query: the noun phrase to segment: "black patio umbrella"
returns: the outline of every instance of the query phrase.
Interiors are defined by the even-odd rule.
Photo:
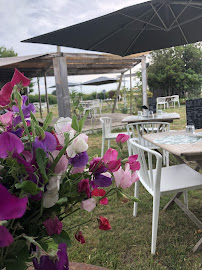
[[[109,14],[81,23],[46,34],[25,40],[23,42],[39,43],[56,45],[83,49],[87,50],[111,53],[122,56],[124,56],[136,53],[165,48],[196,42],[202,40],[202,33],[201,29],[202,23],[202,0],[154,0],[127,7]]]
[[[98,85],[96,86],[101,85],[108,84],[117,82],[118,79],[114,78],[105,77],[101,76],[103,77],[99,77],[95,79],[81,83],[80,85]]]
[[[68,86],[70,87],[79,86],[81,84],[77,83],[74,83],[68,82]],[[56,86],[54,85],[50,87],[48,88],[56,88]]]

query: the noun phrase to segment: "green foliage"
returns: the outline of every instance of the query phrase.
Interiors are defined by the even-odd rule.
[[[158,96],[162,96],[178,94],[183,97],[187,91],[190,97],[197,97],[200,95],[202,83],[202,78],[201,74],[202,68],[202,53],[200,45],[194,44],[189,45],[181,46],[172,48],[155,51],[152,54],[152,63],[148,69],[148,82],[149,86],[154,94],[156,90]]]
[[[17,56],[18,55],[13,49],[13,48],[8,49],[4,46],[1,46],[0,49],[0,58],[13,57]]]
[[[57,97],[51,94],[48,94],[48,96],[49,104],[54,105],[52,104],[57,104]],[[30,103],[39,102],[39,95],[37,94],[33,95],[29,95],[29,101]],[[41,102],[46,102],[45,95],[41,95]]]

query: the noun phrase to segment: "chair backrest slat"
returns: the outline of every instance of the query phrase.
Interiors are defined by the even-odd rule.
[[[101,117],[100,119],[102,126],[102,136],[105,137],[111,133],[111,125],[112,121],[111,118],[107,117]]]
[[[138,160],[140,163],[140,169],[138,172],[140,179],[140,180],[144,186],[148,186],[146,188],[152,192],[160,192],[160,181],[161,175],[162,161],[162,157],[159,153],[141,145],[140,144],[138,139],[133,138],[129,140],[132,150],[133,155],[138,154]]]

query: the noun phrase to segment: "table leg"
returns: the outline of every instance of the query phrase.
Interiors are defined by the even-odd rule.
[[[201,238],[194,247],[193,250],[194,253],[198,252],[202,250],[202,238]]]

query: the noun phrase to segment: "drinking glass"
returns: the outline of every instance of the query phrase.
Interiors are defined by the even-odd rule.
[[[186,135],[189,136],[193,135],[195,132],[195,126],[193,125],[187,125],[186,128]]]
[[[138,111],[138,117],[141,117],[142,115],[142,111]]]
[[[153,111],[150,110],[148,116],[150,117],[154,117]]]
[[[158,110],[157,113],[157,115],[162,115],[162,113],[163,115],[162,110]]]

